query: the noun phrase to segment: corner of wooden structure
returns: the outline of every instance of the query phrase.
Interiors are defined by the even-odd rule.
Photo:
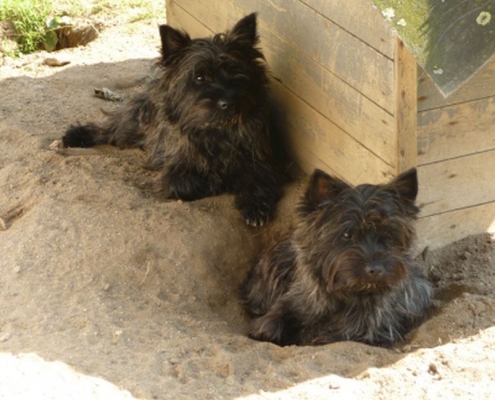
[[[397,38],[395,61],[396,81],[396,114],[397,154],[396,173],[400,173],[410,168],[417,166],[417,67],[417,63],[414,57],[401,40]]]

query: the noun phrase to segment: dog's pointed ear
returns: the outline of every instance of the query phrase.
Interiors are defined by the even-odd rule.
[[[386,186],[387,189],[393,191],[399,195],[402,200],[406,200],[412,203],[414,203],[418,194],[418,183],[417,172],[416,168],[412,168],[404,172],[399,175]]]
[[[250,46],[254,46],[259,40],[257,32],[257,13],[253,13],[246,16],[237,22],[235,26],[228,32],[227,37],[230,40],[239,42]]]
[[[181,50],[187,46],[191,44],[192,41],[188,34],[175,29],[167,25],[160,25],[159,28],[162,45],[162,56],[163,60],[167,60],[171,56],[177,53]]]
[[[350,185],[341,180],[326,173],[316,168],[311,177],[304,196],[301,203],[298,208],[298,210],[301,214],[306,215],[322,207],[330,201],[334,197],[344,190],[350,188]]]

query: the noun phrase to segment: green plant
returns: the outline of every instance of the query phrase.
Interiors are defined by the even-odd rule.
[[[163,0],[0,0],[0,21],[11,21],[17,34],[15,39],[19,47],[13,50],[4,46],[2,51],[6,54],[30,53],[42,47],[48,50],[55,50],[57,43],[57,30],[68,23],[61,21],[68,16],[75,17],[90,17],[96,14],[103,14],[108,17],[114,17],[124,14],[129,22],[134,22],[142,20],[165,17],[165,7]]]
[[[46,31],[46,21],[53,12],[54,6],[53,0],[3,0],[0,6],[0,20],[8,20],[12,22],[16,31],[17,37],[17,41],[19,45],[19,51],[23,53],[29,53],[39,48],[45,37]]]

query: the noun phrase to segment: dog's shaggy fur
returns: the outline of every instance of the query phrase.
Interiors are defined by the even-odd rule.
[[[237,207],[246,221],[252,225],[263,225],[272,214],[280,195],[281,176],[274,167],[270,126],[268,77],[263,55],[259,48],[255,13],[240,20],[229,32],[208,38],[192,39],[185,33],[164,25],[160,26],[162,57],[158,64],[158,73],[146,90],[109,116],[106,122],[72,126],[65,133],[63,141],[64,147],[90,147],[106,143],[121,147],[141,147],[148,153],[148,166],[162,171],[162,193],[167,198],[177,198],[189,201],[226,192],[235,193]]]
[[[280,345],[296,344],[300,345],[323,344],[337,341],[350,340],[388,347],[404,340],[407,334],[426,318],[432,295],[431,285],[412,259],[411,246],[415,234],[413,223],[419,210],[414,204],[418,189],[416,169],[412,169],[402,174],[390,183],[383,185],[365,184],[353,187],[316,169],[298,210],[300,221],[294,232],[286,239],[267,251],[250,272],[243,288],[246,308],[253,318],[249,334],[254,339],[273,342]]]

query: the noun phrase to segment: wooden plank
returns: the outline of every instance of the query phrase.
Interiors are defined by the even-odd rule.
[[[437,248],[443,246],[470,235],[488,232],[495,233],[495,202],[489,203],[464,209],[427,217],[421,217],[417,222],[417,247],[419,253],[427,246],[431,249]]]
[[[418,83],[418,110],[422,111],[445,106],[462,103],[469,101],[495,96],[495,57],[492,57],[479,71],[458,90],[445,99],[426,72],[422,68],[419,74]]]
[[[393,61],[387,58],[344,30],[322,15],[316,12],[298,0],[234,0],[244,12],[258,11],[261,20],[273,31],[326,68],[377,104],[392,114],[395,110],[394,71]]]
[[[418,168],[420,187],[418,202],[422,208],[422,215],[426,216],[469,207],[474,205],[487,203],[495,200],[495,154],[495,150],[493,150],[422,166]]]
[[[397,130],[397,174],[417,165],[417,68],[417,64],[415,59],[400,39],[397,39],[396,56],[395,62],[396,68],[397,111],[395,113]]]
[[[282,108],[286,111],[287,135],[291,149],[306,172],[311,173],[315,167],[325,170],[331,170],[352,184],[357,184],[366,182],[375,183],[382,183],[394,176],[394,169],[351,137],[288,90],[278,82],[273,82],[273,94]]]
[[[485,99],[422,112],[418,113],[418,161],[420,165],[457,157],[478,152],[495,149],[495,97]]]
[[[306,54],[294,50],[292,46],[272,33],[263,37],[263,49],[274,76],[279,81],[323,115],[386,162],[394,166],[396,162],[395,118],[350,86],[309,58]]]
[[[305,101],[389,164],[396,165],[396,145],[394,117],[388,113],[302,52],[275,34],[261,22],[260,27],[262,39],[261,43],[269,65],[275,78],[281,82]],[[222,31],[233,24],[243,13],[225,4],[222,12],[212,12],[210,7],[203,3],[197,4],[191,1],[182,0],[176,9],[182,10],[182,6],[187,7],[187,11],[213,30]],[[173,7],[171,13],[175,12]]]
[[[299,0],[326,17],[370,46],[391,59],[394,59],[395,47],[395,42],[397,35],[393,28],[385,20],[378,9],[374,7],[370,0]]]
[[[175,0],[166,0],[167,19],[167,23],[173,27],[177,29],[181,29],[185,31],[192,37],[203,37],[211,35],[213,32],[210,28],[203,24],[186,12],[179,6]]]
[[[214,31],[223,31],[244,15],[254,11],[259,11],[260,33],[263,38],[267,37],[269,31],[292,46],[291,53],[299,52],[312,59],[391,114],[395,113],[394,72],[393,61],[387,58],[310,8],[296,0],[289,1],[275,0],[268,2],[261,0],[246,0],[218,1],[214,3],[198,2],[194,0],[181,0],[175,2],[181,7]]]

